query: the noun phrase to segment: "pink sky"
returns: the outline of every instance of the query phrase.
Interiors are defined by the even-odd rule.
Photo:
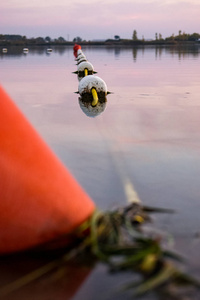
[[[73,40],[74,37],[79,36],[83,39],[89,40],[113,38],[115,34],[123,38],[132,38],[133,29],[137,29],[139,39],[143,37],[146,39],[155,38],[155,33],[161,33],[163,37],[169,36],[173,33],[178,34],[179,29],[187,33],[200,32],[200,19],[199,15],[200,9],[200,0],[125,0],[121,1],[113,0],[52,0],[45,1],[37,0],[30,1],[26,0],[8,0],[1,3],[0,18],[0,34],[20,34],[29,37],[48,36],[55,38],[62,36],[67,40]]]

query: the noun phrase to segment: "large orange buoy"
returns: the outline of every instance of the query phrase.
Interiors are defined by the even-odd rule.
[[[3,89],[0,86],[0,99],[1,103],[0,116],[0,254],[23,250],[42,244],[60,236],[71,232],[91,215],[95,208],[95,204],[45,143],[23,115]]]

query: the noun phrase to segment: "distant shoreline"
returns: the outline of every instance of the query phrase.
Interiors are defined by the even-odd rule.
[[[141,46],[164,46],[171,45],[169,46],[190,45],[200,44],[200,41],[173,41],[157,40],[145,41],[139,40],[135,41],[131,40],[117,40],[108,39],[110,40],[102,41],[82,41],[78,43],[82,46],[130,46],[134,47]],[[72,46],[76,43],[71,41],[67,41],[61,42],[53,41],[49,43],[44,42],[28,41],[30,40],[22,41],[2,41],[1,39],[0,43],[0,47],[20,46],[25,47],[46,46],[44,47],[61,46]]]

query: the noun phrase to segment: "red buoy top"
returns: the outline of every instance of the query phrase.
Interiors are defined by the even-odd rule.
[[[77,57],[77,51],[82,48],[81,47],[81,46],[77,44],[75,44],[73,48],[74,52],[74,56]]]

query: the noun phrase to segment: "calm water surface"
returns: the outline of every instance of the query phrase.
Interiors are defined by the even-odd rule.
[[[200,223],[199,219],[200,205],[200,91],[200,45],[190,48],[159,48],[151,47],[134,49],[130,48],[96,47],[86,47],[82,49],[87,58],[93,65],[99,76],[107,83],[108,89],[112,94],[108,95],[106,106],[103,112],[95,117],[89,116],[81,109],[76,91],[78,90],[78,81],[76,75],[72,73],[76,68],[72,48],[55,48],[49,56],[43,48],[31,49],[26,55],[19,49],[0,56],[0,82],[47,143],[72,173],[95,202],[100,209],[109,209],[122,205],[126,205],[127,201],[123,188],[122,175],[124,174],[130,179],[142,201],[146,205],[176,209],[176,214],[155,216],[155,223],[158,229],[171,234],[175,239],[173,247],[188,258],[188,271],[200,277],[199,247],[200,243]],[[118,299],[116,295],[113,297],[111,292],[119,282],[124,282],[127,275],[108,276],[106,267],[100,265],[89,274],[77,293],[73,296],[73,300],[91,299]],[[58,299],[65,299],[66,291],[59,295]],[[48,299],[38,295],[42,295],[40,290],[36,299]],[[26,292],[32,294],[31,287]],[[37,289],[33,288],[36,297]]]

